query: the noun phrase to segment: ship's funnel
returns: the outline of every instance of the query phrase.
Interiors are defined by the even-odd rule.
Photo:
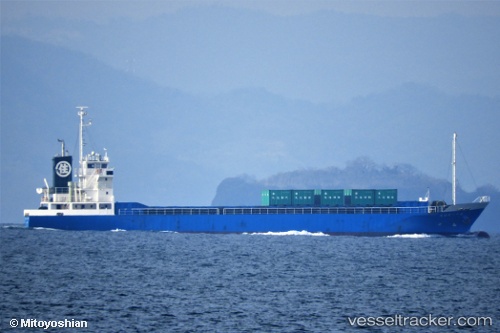
[[[68,182],[72,181],[72,156],[58,156],[53,158],[53,187],[68,187]]]

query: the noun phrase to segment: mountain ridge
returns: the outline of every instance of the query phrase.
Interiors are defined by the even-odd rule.
[[[398,201],[412,201],[425,196],[427,189],[430,193],[430,200],[444,200],[451,203],[451,183],[445,180],[434,178],[424,174],[414,167],[407,164],[398,164],[390,166],[378,164],[365,157],[360,157],[347,164],[344,168],[330,167],[319,169],[296,170],[275,174],[263,179],[257,179],[248,175],[225,178],[219,185],[215,196],[212,202],[212,206],[257,206],[261,204],[261,191],[269,189],[398,189]],[[473,227],[473,230],[481,230],[496,233],[500,233],[500,226],[497,222],[500,214],[500,191],[492,185],[484,185],[470,192],[464,191],[461,187],[457,188],[458,203],[471,202],[479,196],[490,196],[491,202]]]

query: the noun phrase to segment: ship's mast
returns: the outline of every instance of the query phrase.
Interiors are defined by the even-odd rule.
[[[83,148],[84,144],[83,135],[83,130],[85,126],[89,126],[91,125],[91,121],[85,124],[83,119],[87,114],[88,113],[84,110],[88,108],[89,107],[83,106],[78,106],[77,109],[79,109],[78,114],[80,118],[79,131],[79,166],[78,181],[80,192],[81,190],[83,186],[83,179],[85,178],[84,174],[83,165],[84,164],[83,159]],[[82,200],[81,195],[81,191],[80,193],[79,200]]]
[[[456,206],[456,150],[457,132],[453,133],[452,148],[452,204]]]
[[[84,124],[83,119],[87,114],[88,113],[84,110],[88,108],[89,107],[83,106],[78,106],[77,109],[79,109],[78,116],[80,117],[79,136],[79,162],[81,163],[83,160],[83,144],[84,146],[83,139],[83,127],[91,124]]]

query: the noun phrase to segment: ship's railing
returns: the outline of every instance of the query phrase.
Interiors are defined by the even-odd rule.
[[[47,190],[49,190],[49,194],[65,194],[69,193],[69,187],[52,187]],[[44,190],[46,190],[45,188]]]
[[[429,206],[419,206],[417,207],[242,207],[214,208],[209,207],[187,208],[130,208],[118,210],[118,215],[217,215],[221,214],[226,215],[261,215],[284,214],[302,214],[306,215],[315,214],[411,214],[434,213],[442,211],[443,207]]]
[[[301,208],[297,207],[286,207],[282,208],[276,207],[239,207],[223,208],[223,215],[242,215],[246,214],[255,215],[286,214],[308,214],[306,215],[315,214],[410,214],[433,213],[438,211],[438,207],[432,206],[422,206],[418,207],[305,207]]]
[[[119,215],[219,215],[219,208],[133,208],[131,209],[119,209],[118,212]]]
[[[490,202],[490,196],[480,196],[476,198],[473,202],[476,203]]]

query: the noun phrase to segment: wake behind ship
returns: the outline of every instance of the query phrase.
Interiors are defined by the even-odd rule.
[[[429,201],[428,196],[417,201],[398,201],[396,189],[348,189],[262,190],[262,206],[215,206],[153,207],[134,202],[115,202],[113,188],[114,171],[106,151],[104,155],[93,152],[84,155],[84,128],[91,123],[85,123],[86,107],[78,107],[79,125],[79,163],[75,175],[77,180],[73,182],[73,158],[66,154],[63,140],[61,154],[53,158],[53,181],[51,187],[45,179],[45,187],[36,189],[41,198],[39,209],[24,210],[25,226],[30,228],[39,227],[69,230],[141,230],[204,233],[242,233],[299,231],[318,232],[334,235],[361,235],[430,234],[453,235],[467,233],[490,201],[489,197],[481,196],[471,203],[456,204],[455,159],[456,133],[453,137],[453,161],[452,204],[448,205],[443,201]]]

